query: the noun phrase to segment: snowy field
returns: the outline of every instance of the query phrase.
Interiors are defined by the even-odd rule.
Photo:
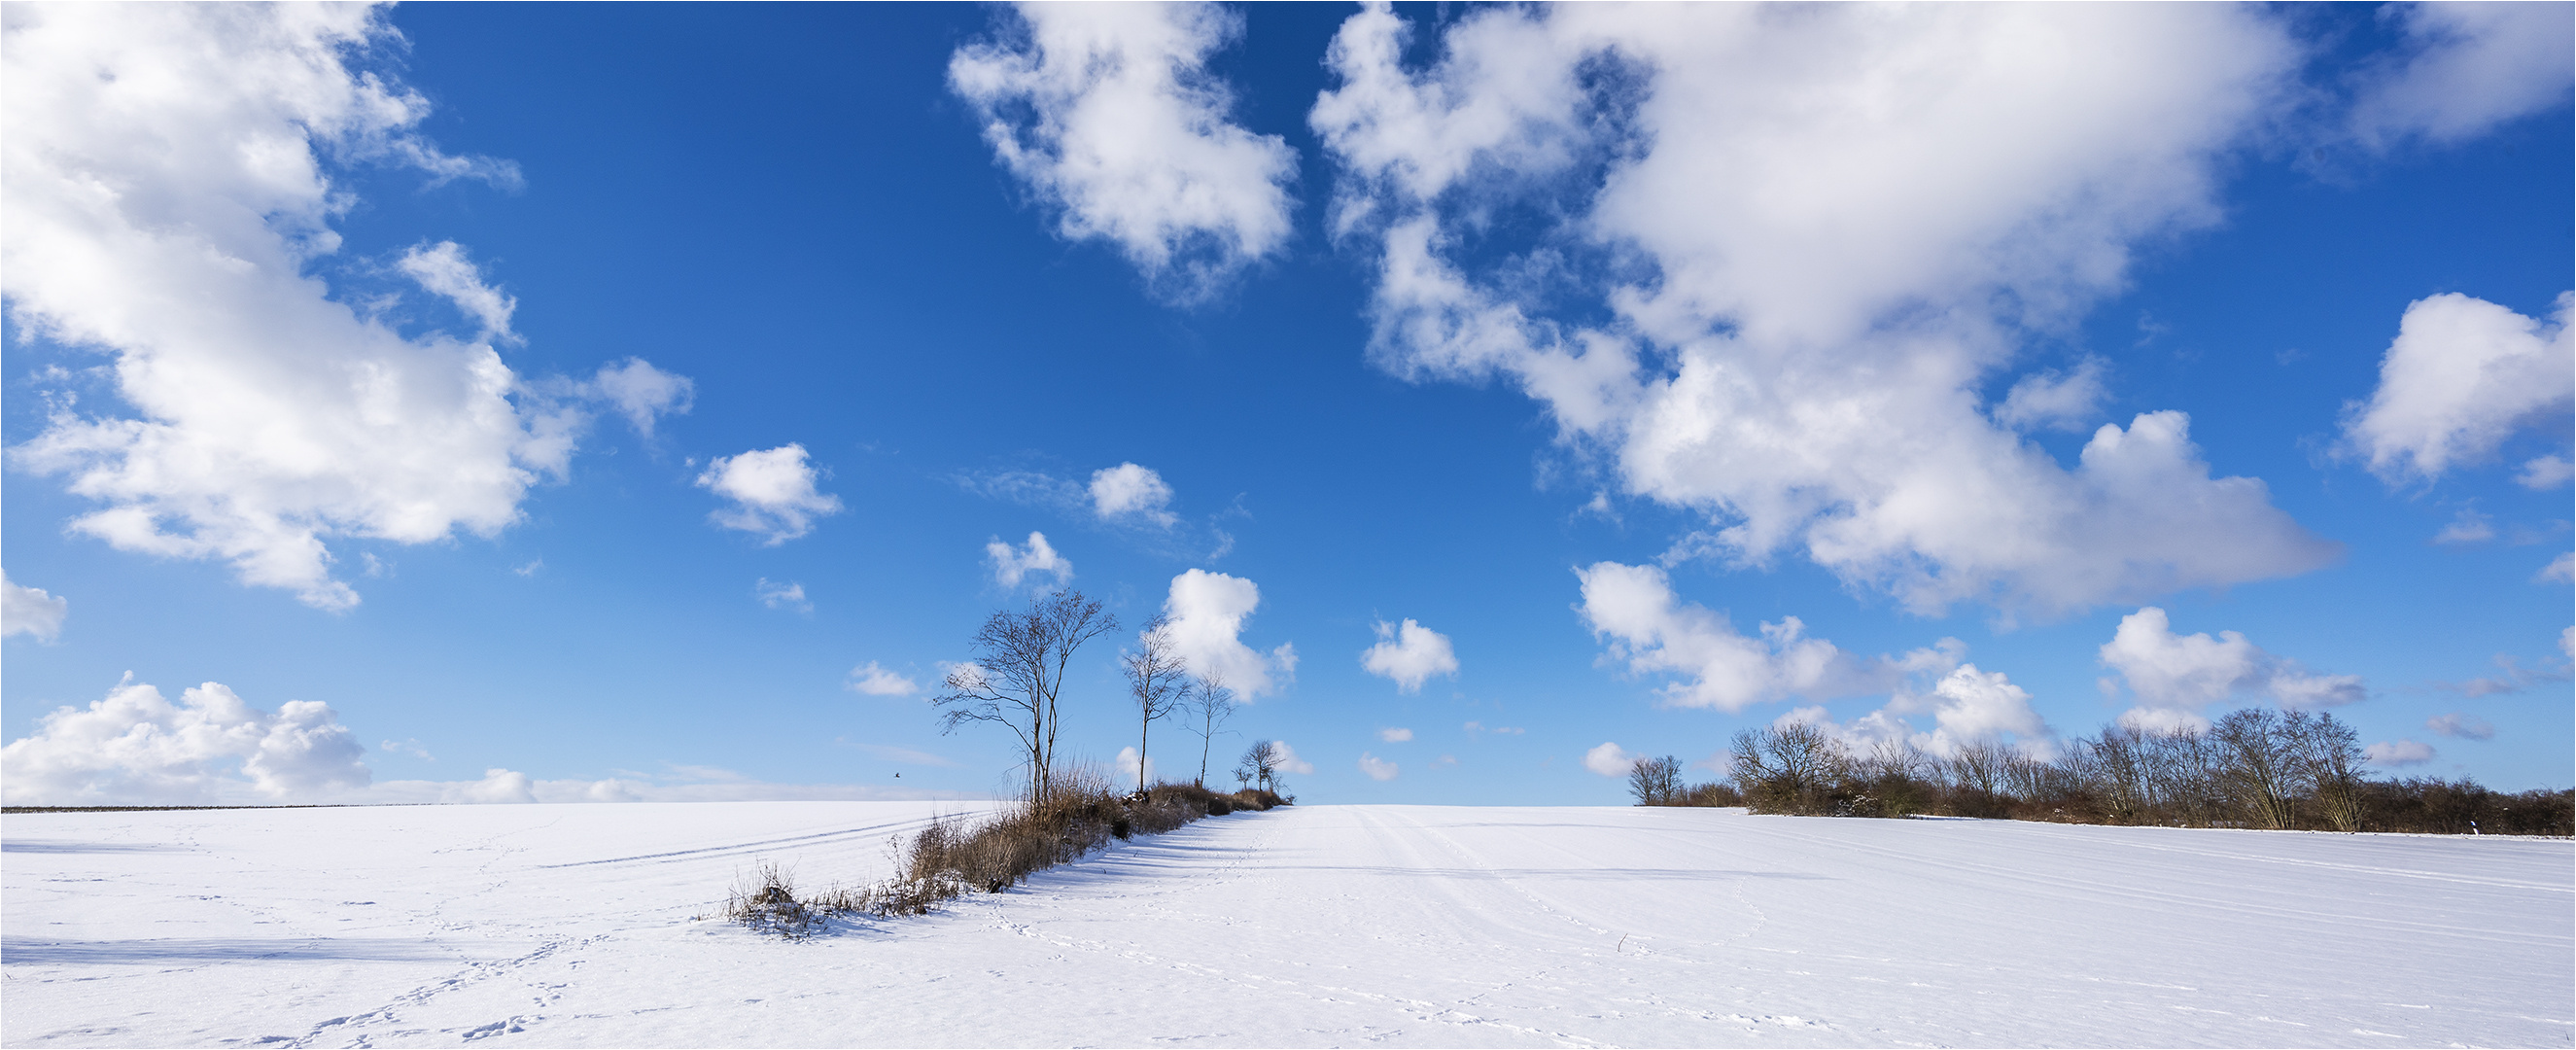
[[[848,922],[815,941],[789,944],[704,919],[736,872],[758,857],[791,862],[808,885],[883,874],[887,836],[918,825],[928,803],[795,803],[445,807],[12,815],[5,819],[5,1023],[6,1045],[235,1046],[1666,1045],[2569,1046],[2576,1037],[2576,852],[2560,841],[2130,829],[1989,822],[1794,819],[1683,809],[1315,806],[1220,818],[1117,847],[1003,896],[977,896],[929,919]]]

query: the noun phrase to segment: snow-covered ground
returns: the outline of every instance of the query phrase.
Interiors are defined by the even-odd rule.
[[[1003,896],[975,896],[932,918],[842,923],[830,936],[789,944],[701,918],[754,858],[790,861],[809,884],[882,875],[888,836],[918,825],[931,804],[797,802],[386,808],[8,815],[3,824],[6,1045],[649,1046],[802,1045],[1893,1045],[2570,1046],[2576,1032],[2576,849],[2560,841],[2131,829],[1988,822],[1793,819],[1682,809],[1315,806],[1225,817],[1117,847]]]

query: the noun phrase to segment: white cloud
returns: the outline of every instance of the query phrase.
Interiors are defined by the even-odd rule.
[[[654,432],[657,417],[668,414],[684,414],[692,408],[695,383],[689,378],[662,371],[639,358],[630,357],[620,364],[601,366],[584,391],[588,396],[604,401],[624,416],[639,433],[649,438]]]
[[[1359,770],[1372,779],[1381,782],[1394,780],[1399,774],[1399,767],[1397,763],[1378,758],[1364,751],[1357,764]]]
[[[2517,484],[2535,491],[2545,491],[2568,483],[2571,477],[2576,477],[2576,465],[2566,457],[2552,454],[2539,456],[2527,461],[2513,479]]]
[[[1032,531],[1024,545],[1016,548],[997,538],[988,541],[986,548],[987,559],[991,564],[995,581],[1006,590],[1019,587],[1026,578],[1038,575],[1050,577],[1053,586],[1061,587],[1073,577],[1072,564],[1057,552],[1040,532]]]
[[[502,768],[490,768],[482,780],[450,783],[442,786],[439,801],[448,804],[529,804],[537,802],[536,782],[526,774]],[[629,801],[630,796],[597,799],[603,801]]]
[[[86,709],[62,707],[40,718],[36,733],[0,748],[0,765],[7,773],[0,790],[11,805],[183,804],[239,802],[306,802],[338,799],[366,787],[371,780],[361,745],[324,702],[290,700],[273,713],[252,707],[227,687],[211,682],[184,691],[178,704],[169,703],[156,688],[129,678]]]
[[[1935,757],[1956,756],[1965,746],[1983,742],[2004,743],[2036,759],[2054,760],[2058,747],[2055,733],[2033,707],[2031,695],[2001,672],[1988,672],[1962,660],[1966,647],[1955,639],[1944,639],[1938,645],[1909,652],[1903,659],[1889,662],[1905,676],[1883,707],[1848,723],[1836,723],[1822,705],[1796,708],[1776,718],[1774,725],[1811,724],[1824,729],[1856,753],[1865,754],[1881,743],[1905,743]],[[1933,729],[1924,732],[1907,716],[1928,711],[1933,715]],[[1917,687],[1924,679],[1931,683],[1927,689]]]
[[[2410,303],[2400,322],[2400,332],[2383,358],[2379,384],[2369,401],[2346,404],[2341,447],[2389,483],[2433,480],[2449,470],[2487,460],[2508,437],[2523,425],[2561,417],[2571,399],[2571,375],[2576,373],[2568,323],[2576,293],[2562,293],[2548,322],[2523,316],[2503,306],[2455,293],[2444,293]]]
[[[2445,736],[2478,740],[2492,739],[2495,734],[2494,725],[2464,713],[2454,712],[2429,718],[2425,723],[2427,728],[2433,732]]]
[[[1414,732],[1409,728],[1393,727],[1380,729],[1378,734],[1383,742],[1393,743],[1400,742],[1408,742],[1414,739]]]
[[[1607,639],[1610,659],[1621,660],[1636,674],[1675,673],[1689,678],[1662,688],[1663,703],[1679,707],[1712,707],[1735,713],[1756,703],[1798,696],[1820,699],[1866,692],[1891,684],[1885,665],[1863,666],[1825,640],[1804,637],[1804,624],[1794,616],[1760,624],[1759,639],[1738,633],[1725,615],[1677,598],[1661,568],[1602,562],[1577,570],[1584,602],[1577,609],[1597,638]]]
[[[882,667],[875,660],[851,669],[847,688],[871,696],[910,696],[920,689],[914,681],[896,672]]]
[[[2391,767],[2400,767],[2424,764],[2432,760],[2437,752],[2430,746],[2407,738],[2394,742],[2380,742],[2369,745],[2364,749],[2365,760],[2374,764]]]
[[[807,463],[807,451],[797,442],[779,447],[713,459],[695,483],[734,501],[735,506],[711,513],[710,518],[724,527],[766,535],[765,544],[773,546],[809,533],[813,519],[839,513],[844,507],[838,496],[817,492],[818,472]]]
[[[1297,658],[1293,645],[1284,643],[1266,655],[1254,650],[1239,640],[1246,620],[1260,604],[1259,588],[1250,580],[1193,568],[1173,578],[1164,610],[1169,619],[1176,651],[1195,674],[1217,673],[1243,699],[1275,694],[1293,679]]]
[[[1399,626],[1380,621],[1373,626],[1380,640],[1362,654],[1361,665],[1367,672],[1393,680],[1403,693],[1415,693],[1431,677],[1438,675],[1456,676],[1460,667],[1449,638],[1406,617]]]
[[[520,499],[542,478],[564,478],[585,411],[547,384],[527,384],[494,351],[510,305],[452,244],[419,250],[401,268],[456,297],[488,332],[466,339],[436,330],[412,337],[348,304],[363,297],[313,276],[341,246],[331,222],[358,202],[328,176],[325,160],[392,160],[444,180],[467,175],[514,183],[508,164],[445,156],[412,135],[429,103],[382,72],[356,73],[343,60],[398,39],[379,8],[352,6],[239,7],[74,5],[14,11],[0,53],[0,91],[12,99],[8,149],[0,152],[0,292],[29,335],[110,360],[117,401],[87,414],[59,394],[40,434],[9,452],[18,467],[67,478],[70,491],[100,505],[69,526],[124,551],[229,562],[244,583],[288,589],[313,606],[340,611],[358,604],[358,592],[332,576],[329,541],[343,536],[425,544],[461,530],[488,537],[518,520]]]
[[[511,319],[517,306],[516,299],[483,282],[480,269],[467,258],[466,250],[454,241],[443,241],[433,246],[424,244],[408,249],[395,266],[426,290],[449,299],[459,311],[482,325],[477,338],[513,343],[525,342],[511,330]]]
[[[1583,763],[1586,769],[1599,775],[1607,777],[1626,777],[1640,756],[1626,751],[1613,742],[1605,742],[1585,752]]]
[[[800,583],[775,583],[763,577],[756,582],[755,595],[762,604],[771,609],[792,609],[810,613],[813,608]]]
[[[1959,745],[2010,734],[2028,749],[2041,746],[2055,734],[2031,706],[2031,695],[2000,672],[1980,672],[1974,664],[1963,664],[1938,682],[1933,692],[1942,702],[1935,710],[1936,730],[1930,751],[1936,754],[1953,754]]]
[[[1177,3],[1148,5],[1023,4],[1001,43],[977,43],[957,50],[948,69],[952,89],[976,108],[997,158],[1058,216],[1061,236],[1111,242],[1163,292],[1181,300],[1202,298],[1241,268],[1282,248],[1292,231],[1286,183],[1295,176],[1295,154],[1278,135],[1255,135],[1229,120],[1230,91],[1205,69],[1209,58],[1239,33],[1239,19],[1213,4]]]
[[[1138,784],[1138,769],[1139,751],[1134,747],[1122,747],[1115,761],[1118,776],[1122,784]],[[1143,783],[1150,784],[1160,780],[1157,764],[1150,756],[1146,756],[1143,763],[1144,773]]]
[[[2070,373],[2046,371],[2025,376],[2013,385],[2006,399],[1993,413],[1996,422],[2017,429],[2049,429],[2081,432],[2087,423],[2099,415],[2100,405],[2110,395],[2101,379],[2103,368],[2101,360],[2089,357]]]
[[[1402,68],[1404,22],[1378,6],[1346,21],[1328,57],[1342,84],[1319,100],[1310,121],[1344,170],[1334,227],[1379,248],[1373,347],[1383,366],[1411,379],[1509,377],[1553,414],[1563,440],[1612,464],[1626,492],[1706,514],[1731,560],[1757,564],[1793,547],[1853,585],[1884,589],[1923,614],[1966,600],[2053,615],[2127,597],[2295,574],[2325,564],[2336,552],[2271,505],[2262,481],[2212,475],[2179,412],[2153,412],[2098,430],[2072,470],[1981,410],[1982,391],[2038,339],[2063,330],[2123,283],[2132,244],[2216,222],[2212,160],[2268,117],[2301,57],[2288,35],[2257,11],[2207,6],[1977,5],[1902,7],[1570,6],[1482,8],[1448,24],[1437,66]],[[2006,415],[2017,425],[2064,425],[2093,402],[2095,377],[2028,378]],[[1566,216],[1523,242],[1506,239],[1487,218],[1510,209]]]
[[[2536,575],[2533,582],[2576,582],[2576,552],[2561,552]]]
[[[2411,55],[2403,63],[2392,65],[2364,84],[2351,115],[2354,135],[2367,145],[2383,148],[2417,134],[2438,143],[2456,142],[2482,133],[2499,124],[2564,104],[2576,67],[2566,43],[2576,31],[2569,5],[2508,3],[2416,3],[2392,7],[2402,18]]]
[[[2485,542],[2494,539],[2496,535],[2491,518],[2471,508],[2464,507],[2455,514],[2454,520],[2441,529],[2433,538],[2432,542],[2441,545],[2459,545]]]
[[[2173,632],[2165,610],[2150,606],[2122,618],[2113,640],[2099,648],[2100,663],[2119,672],[2136,699],[2137,707],[2121,716],[2122,723],[2145,728],[2206,727],[2202,710],[2210,704],[2239,695],[2268,695],[2284,708],[2301,709],[2341,705],[2367,698],[2367,689],[2360,675],[2310,675],[2295,662],[2268,654],[2235,631],[2223,631],[2215,638],[2204,632],[2182,637]]]
[[[1170,529],[1178,518],[1167,509],[1174,492],[1155,471],[1130,462],[1123,462],[1118,466],[1095,471],[1087,489],[1096,516],[1105,521],[1139,520]]]
[[[1286,741],[1274,741],[1276,768],[1281,772],[1302,774],[1312,774],[1316,768],[1309,762],[1299,757]]]
[[[54,596],[40,588],[25,587],[7,580],[4,572],[0,572],[0,637],[25,634],[41,642],[55,642],[68,612],[68,598]]]

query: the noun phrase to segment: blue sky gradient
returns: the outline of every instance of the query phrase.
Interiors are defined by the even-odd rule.
[[[1346,86],[1324,59],[1355,8],[1270,4],[1217,15],[1235,31],[1196,74],[1232,94],[1222,117],[1289,152],[1287,236],[1193,300],[1101,239],[1067,235],[1063,205],[997,160],[978,109],[949,79],[961,47],[1032,47],[1013,9],[938,5],[632,6],[429,5],[386,9],[340,63],[420,93],[417,138],[450,156],[507,160],[519,179],[436,179],[419,167],[317,145],[341,242],[301,271],[404,338],[476,340],[479,321],[399,273],[406,251],[451,240],[516,308],[494,350],[527,389],[637,357],[692,387],[643,433],[594,399],[563,477],[530,485],[504,527],[412,541],[322,526],[331,574],[362,600],[335,610],[244,579],[225,559],[128,550],[69,524],[108,505],[30,454],[60,418],[149,419],[106,367],[136,351],[64,332],[24,275],[58,248],[13,242],[5,323],[6,565],[13,600],[0,723],[12,742],[11,798],[466,799],[506,771],[592,797],[858,797],[1009,792],[1012,745],[1001,733],[942,735],[928,698],[983,616],[1033,593],[998,581],[986,545],[1040,534],[1131,628],[1164,607],[1175,577],[1196,568],[1258,585],[1241,644],[1296,654],[1217,751],[1277,738],[1313,767],[1289,778],[1307,801],[1607,804],[1626,794],[1587,754],[1714,755],[1734,732],[1813,707],[1852,729],[1903,692],[1915,731],[1935,728],[1926,691],[1962,659],[2020,688],[2050,737],[2085,735],[2146,702],[2103,654],[2127,617],[2162,608],[2175,636],[2241,634],[2280,676],[2357,677],[2331,708],[2382,750],[2380,774],[2466,776],[2513,791],[2576,780],[2568,668],[2569,486],[2516,483],[2522,463],[2569,453],[2571,374],[2561,333],[2575,222],[2567,69],[2539,67],[2540,88],[2418,87],[2523,98],[2464,125],[2366,124],[2367,102],[2439,48],[2507,47],[2492,37],[2415,30],[2403,8],[2236,12],[2232,31],[2286,41],[2274,88],[2184,167],[2209,179],[2206,213],[2125,235],[2126,265],[2054,322],[2004,326],[2009,353],[1975,383],[1990,414],[2027,377],[2092,369],[2101,390],[2065,429],[2029,428],[2022,440],[2071,470],[2098,426],[2179,410],[2212,476],[2261,479],[2269,503],[2335,553],[2221,584],[2090,594],[2063,609],[2007,598],[1921,609],[1788,543],[1764,557],[1687,554],[1688,539],[1744,520],[1729,504],[1658,495],[1624,468],[1617,439],[1562,439],[1556,412],[1504,371],[1459,377],[1408,369],[1372,319],[1383,239],[1333,220],[1373,191],[1313,123],[1318,94]],[[1437,207],[1464,269],[1558,331],[1623,329],[1598,287],[1653,260],[1580,231],[1605,172],[1670,143],[1618,130],[1663,81],[1602,59],[1599,134],[1562,173],[1487,178]],[[2559,390],[2508,421],[2500,444],[2427,478],[2373,474],[2349,436],[2411,305],[2450,292],[2532,320]],[[1729,708],[1673,704],[1695,675],[1631,665],[1635,649],[1586,613],[1582,570],[1658,565],[1679,602],[1722,613],[1742,636],[1789,616],[1860,662],[1958,642],[1946,665],[1859,691],[1794,688]],[[179,692],[218,681],[259,711],[325,703],[368,773],[254,792],[236,754],[199,754],[160,778],[55,756],[98,747],[48,735],[50,714],[99,702],[126,681]],[[728,503],[700,481],[715,460],[797,444],[840,509],[779,542],[713,521]],[[1068,750],[1110,764],[1134,736],[1110,641],[1085,650],[1069,692]],[[1406,69],[1422,77],[1476,25],[1565,21],[1563,11],[1407,6]],[[1447,639],[1457,667],[1410,690],[1361,666],[1382,625],[1410,619]],[[1168,485],[1170,523],[1101,517],[1085,490],[1096,472],[1131,462]],[[1154,758],[1165,775],[1194,772],[1196,739],[1164,726]],[[13,63],[72,13],[47,9],[10,28]],[[872,663],[920,687],[906,696],[854,691],[853,670]],[[2250,677],[2194,711],[2282,701]],[[2566,7],[2543,4],[2543,27],[2567,50]],[[12,219],[54,205],[21,191]]]

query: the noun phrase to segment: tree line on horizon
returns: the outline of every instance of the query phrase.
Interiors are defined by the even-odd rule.
[[[1881,740],[1861,751],[1813,723],[1790,723],[1736,733],[1718,781],[1685,785],[1677,757],[1639,758],[1629,772],[1630,793],[1641,806],[1744,806],[1756,813],[1861,817],[1955,816],[2099,824],[2464,834],[2576,835],[2576,791],[2536,789],[2512,795],[2491,790],[2468,778],[2372,779],[2354,729],[2330,714],[2250,708],[2231,712],[2207,728],[2107,725],[2097,734],[2067,741],[2048,760],[1986,738],[1935,756],[1907,740]]]

